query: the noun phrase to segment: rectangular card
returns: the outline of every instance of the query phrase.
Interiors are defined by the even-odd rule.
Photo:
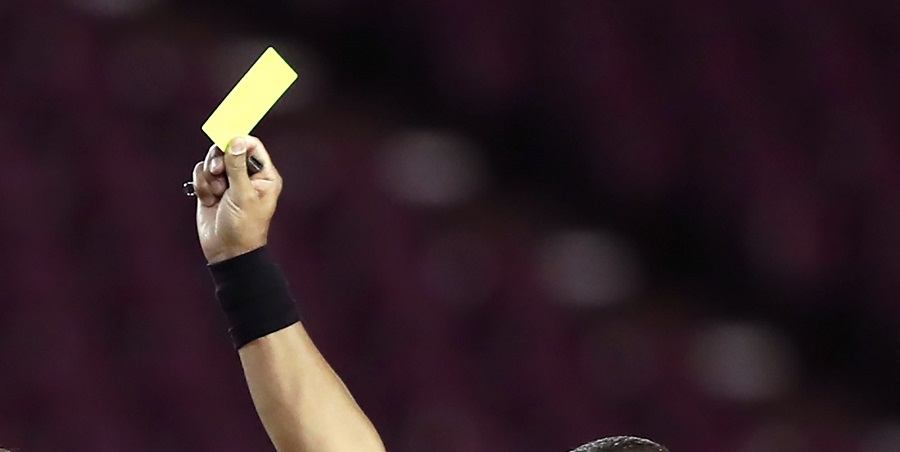
[[[242,78],[211,115],[201,128],[218,147],[224,151],[231,139],[237,136],[248,135],[270,109],[297,78],[297,74],[272,47],[269,47]]]

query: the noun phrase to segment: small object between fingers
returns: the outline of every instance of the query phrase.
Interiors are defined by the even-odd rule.
[[[249,156],[247,163],[247,170],[249,177],[259,172],[263,169],[263,163],[253,156]],[[195,188],[192,182],[188,181],[183,184],[183,193],[188,197],[196,197],[196,193]]]
[[[263,165],[261,161],[259,161],[255,156],[250,156],[247,161],[248,175],[251,176],[263,170]]]
[[[183,192],[186,196],[191,197],[196,197],[196,194],[193,182],[189,181],[183,184]]]

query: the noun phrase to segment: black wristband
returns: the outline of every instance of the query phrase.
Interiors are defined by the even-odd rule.
[[[216,287],[216,295],[227,318],[230,334],[237,350],[254,340],[287,327],[299,321],[300,317],[286,280],[279,267],[272,259],[265,246],[242,255],[208,266]]]

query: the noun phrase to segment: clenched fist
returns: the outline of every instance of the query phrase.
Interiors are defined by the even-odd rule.
[[[205,159],[194,166],[193,179],[198,204],[196,218],[200,243],[208,263],[217,263],[264,246],[267,242],[268,230],[282,186],[282,180],[263,145],[256,137],[245,136],[232,139],[225,154],[215,145],[211,147]],[[251,154],[263,164],[263,170],[249,177],[247,170],[247,159]]]

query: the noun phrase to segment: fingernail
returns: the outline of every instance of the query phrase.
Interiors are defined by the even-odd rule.
[[[220,170],[222,166],[222,162],[220,157],[216,157],[212,159],[210,171],[215,174],[216,173]]]
[[[231,143],[229,149],[229,153],[236,155],[240,155],[244,154],[247,150],[246,143],[242,140],[236,140]]]

